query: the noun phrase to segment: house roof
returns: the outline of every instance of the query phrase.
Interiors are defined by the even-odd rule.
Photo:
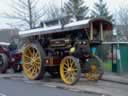
[[[7,42],[0,42],[0,46],[1,45],[9,46],[11,44]]]
[[[0,42],[5,42],[9,43],[12,39],[13,38],[18,37],[18,30],[14,29],[0,29]]]

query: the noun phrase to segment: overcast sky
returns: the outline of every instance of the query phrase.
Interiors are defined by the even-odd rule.
[[[118,9],[119,6],[128,6],[128,0],[105,0],[107,3],[108,8],[109,6],[109,11],[113,13],[114,12]],[[11,14],[11,10],[10,5],[12,5],[12,1],[14,0],[0,0],[0,17],[2,13],[6,12],[10,12]],[[42,6],[46,6],[45,5],[46,3],[51,2],[52,2],[59,6],[61,5],[61,0],[41,0],[43,1]],[[93,5],[95,1],[98,1],[96,0],[85,0],[86,4],[91,8],[93,8]],[[3,26],[1,27],[5,27],[6,23],[10,22],[9,21],[5,19],[1,18],[0,19],[0,27]],[[63,2],[65,1],[67,0],[63,0]],[[44,2],[44,5],[43,4]]]

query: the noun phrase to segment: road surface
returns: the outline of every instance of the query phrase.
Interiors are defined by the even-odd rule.
[[[107,95],[103,93],[106,93],[111,96],[128,96],[128,86],[127,84],[123,84],[114,82],[102,81],[95,82],[87,81],[83,78],[81,78],[81,79],[76,85],[70,86],[64,84],[61,79],[47,77],[47,75],[44,79],[37,81],[34,80],[34,81],[29,80],[22,75],[24,74],[0,74],[0,96],[52,96],[50,95],[55,96],[107,96]],[[102,95],[94,94],[96,92],[103,94],[105,95]],[[92,94],[90,93],[90,94],[87,92],[95,92]],[[78,89],[80,89],[80,92],[78,92]],[[63,89],[63,87],[65,88],[67,89]],[[72,89],[74,90],[69,90]],[[57,89],[56,87],[57,85]],[[85,91],[82,91],[83,90]]]
[[[82,93],[74,92],[66,90],[56,88],[52,88],[48,87],[38,84],[26,83],[21,80],[17,80],[5,79],[1,78],[0,81],[0,96],[101,96],[99,95],[87,93]]]

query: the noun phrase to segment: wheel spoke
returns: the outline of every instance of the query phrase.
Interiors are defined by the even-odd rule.
[[[72,82],[75,81],[76,77],[75,78],[74,74],[69,75],[72,76],[70,78]]]
[[[65,68],[67,71],[68,68],[64,66],[64,70]]]
[[[33,65],[28,64],[24,64],[25,69],[26,68],[29,68]]]
[[[40,63],[40,57],[36,57],[35,60],[35,61],[39,61]]]
[[[70,67],[71,65],[70,66],[71,63],[71,59],[68,59],[68,63]]]
[[[29,72],[30,73],[33,68],[32,66],[28,68],[26,68],[27,72]]]
[[[32,52],[30,47],[28,50],[27,50],[31,58],[32,55]]]
[[[34,56],[35,58],[39,57],[39,54],[37,53],[36,52]]]
[[[26,57],[30,59],[31,57],[26,54],[24,54],[24,57]]]
[[[78,71],[78,69],[74,69],[73,72],[73,73],[77,73]]]
[[[64,70],[64,74],[68,73],[67,72],[67,70]]]
[[[36,62],[35,60],[34,65],[40,66],[40,62]]]
[[[69,73],[66,78],[66,79],[70,81],[70,79],[71,75]]]
[[[33,66],[32,73],[31,73],[33,77],[35,74],[35,72],[36,68],[37,67]]]
[[[66,78],[70,75],[68,73],[65,73],[65,78]]]
[[[39,57],[37,51],[38,50],[33,49],[33,57],[35,58]]]
[[[32,49],[32,57],[34,57],[35,53],[35,49],[33,47]]]
[[[66,60],[66,64],[69,68],[70,67],[69,63],[70,65],[69,59]]]
[[[30,65],[31,62],[24,62],[24,64],[29,65]]]
[[[71,68],[74,68],[75,66],[75,62],[72,62],[71,64]]]
[[[35,61],[34,64],[37,68],[38,67],[39,70],[41,66],[40,67],[41,63],[42,62],[39,62]]]
[[[28,56],[27,58],[27,56],[23,56],[23,61],[26,62],[30,62],[31,60],[32,59]]]
[[[73,67],[74,62],[71,58],[70,61],[70,67]]]
[[[72,72],[77,72],[79,70],[76,68],[71,69],[74,71]]]
[[[39,69],[35,67],[34,73],[36,74],[40,71],[37,70]]]
[[[41,64],[41,61],[35,60],[36,65],[37,64]]]
[[[76,79],[74,74],[71,75],[71,80],[74,81]]]
[[[68,59],[68,62],[70,68],[71,66],[71,59]]]
[[[40,69],[40,65],[36,65],[35,63],[36,68],[39,69]]]
[[[68,68],[70,66],[66,63],[64,63],[64,67]]]

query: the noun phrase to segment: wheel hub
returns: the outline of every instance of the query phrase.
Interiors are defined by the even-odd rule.
[[[73,69],[72,68],[68,68],[67,72],[68,71],[69,72],[73,72]]]
[[[85,75],[88,81],[89,80],[98,80],[99,76],[99,73],[97,71],[97,66],[95,64],[91,64],[90,67],[90,71],[87,73]]]
[[[91,70],[94,74],[97,70],[96,65],[91,65]]]
[[[32,59],[30,64],[33,65],[35,63],[35,59]]]

